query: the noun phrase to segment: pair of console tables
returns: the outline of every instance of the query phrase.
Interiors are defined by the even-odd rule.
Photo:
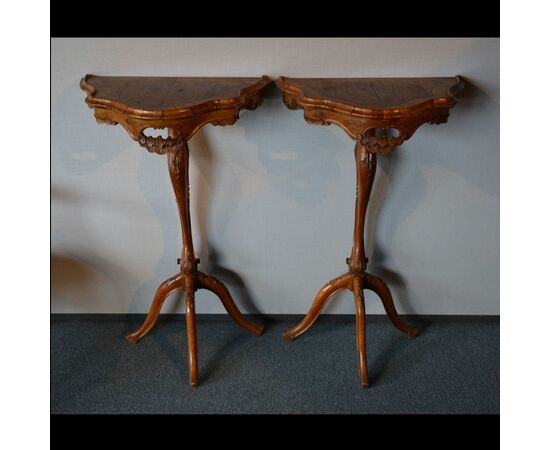
[[[87,75],[81,81],[81,88],[88,93],[86,103],[93,109],[98,123],[121,124],[134,140],[150,152],[167,155],[169,172],[178,206],[183,238],[180,272],[163,282],[156,292],[149,312],[142,326],[125,339],[134,344],[149,332],[157,321],[164,299],[176,289],[184,289],[188,345],[189,383],[194,386],[198,385],[198,369],[194,294],[197,289],[207,289],[217,295],[230,316],[240,327],[260,337],[264,327],[250,322],[242,315],[224,284],[215,278],[198,270],[199,260],[195,257],[192,239],[189,203],[189,156],[188,141],[204,124],[233,125],[243,109],[254,110],[262,101],[264,88],[273,81],[267,76],[257,78],[110,77]],[[424,123],[437,124],[446,122],[450,109],[455,103],[457,94],[464,85],[459,76],[451,78],[368,78],[316,79],[279,77],[275,82],[283,94],[284,103],[291,109],[303,108],[306,122],[319,125],[338,124],[355,142],[355,156],[357,183],[353,245],[346,273],[330,281],[320,289],[309,311],[300,323],[283,334],[289,342],[311,327],[332,295],[346,288],[354,293],[356,312],[356,332],[358,363],[361,386],[368,387],[365,334],[365,315],[363,289],[369,289],[378,294],[393,325],[412,339],[419,331],[405,324],[398,315],[389,289],[384,281],[366,272],[367,262],[364,249],[364,231],[366,210],[376,171],[377,154],[388,154],[412,136],[416,129]],[[144,132],[147,128],[168,129],[168,138],[147,136]]]

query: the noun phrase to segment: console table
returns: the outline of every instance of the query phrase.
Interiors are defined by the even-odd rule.
[[[186,318],[188,347],[189,381],[192,386],[198,385],[198,372],[194,294],[197,289],[206,289],[217,295],[230,316],[239,326],[257,336],[262,334],[264,327],[247,321],[235,304],[228,290],[221,281],[198,270],[199,259],[195,258],[192,240],[189,204],[189,151],[187,142],[199,128],[208,123],[215,125],[233,125],[238,118],[241,109],[254,110],[262,101],[262,91],[271,81],[270,77],[252,78],[201,78],[163,77],[115,77],[86,75],[80,82],[81,88],[88,93],[86,103],[93,109],[97,122],[123,126],[133,140],[150,152],[167,156],[169,173],[177,201],[183,237],[183,248],[181,257],[178,261],[180,272],[163,282],[156,292],[148,315],[140,328],[126,337],[129,343],[135,343],[149,332],[156,322],[165,298],[176,289],[183,289],[186,302]],[[168,129],[168,137],[152,137],[143,133],[147,128]]]
[[[395,151],[398,146],[411,137],[418,127],[425,123],[438,124],[446,122],[450,108],[456,103],[455,95],[463,88],[463,82],[458,76],[453,78],[367,78],[313,79],[279,77],[275,82],[282,92],[285,104],[291,109],[303,108],[305,120],[310,124],[323,125],[337,124],[355,141],[355,158],[357,182],[353,244],[351,255],[346,261],[349,267],[348,272],[330,281],[320,289],[309,311],[301,322],[282,335],[290,342],[311,327],[330,298],[338,291],[348,289],[353,292],[356,306],[356,341],[360,382],[363,387],[368,387],[368,376],[366,356],[365,328],[364,289],[372,290],[380,297],[386,312],[395,327],[413,339],[419,331],[407,325],[400,318],[395,308],[390,290],[384,281],[366,272],[367,262],[364,249],[364,231],[366,210],[375,175],[377,156]]]

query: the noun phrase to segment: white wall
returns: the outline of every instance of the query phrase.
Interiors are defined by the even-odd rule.
[[[148,153],[129,138],[123,128],[97,125],[77,83],[84,74],[115,75],[209,76],[382,77],[447,76],[462,75],[470,82],[445,126],[424,125],[393,155],[379,158],[378,172],[369,212],[366,241],[371,271],[385,278],[392,289],[399,312],[423,314],[499,314],[499,39],[52,39],[52,312],[127,313],[146,312],[158,284],[178,271],[181,241],[177,212],[164,157]],[[288,111],[275,87],[271,87],[263,104],[254,112],[244,112],[234,127],[207,126],[190,140],[193,234],[202,269],[225,281],[243,312],[304,314],[321,285],[345,271],[351,245],[355,184],[353,143],[337,126],[319,127],[306,124],[301,111]],[[224,308],[209,292],[197,292],[197,312],[222,313]],[[338,295],[327,309],[327,313],[354,313],[353,299],[349,292]],[[166,301],[164,312],[183,312],[181,297],[177,294]],[[367,313],[383,313],[381,303],[367,292]]]

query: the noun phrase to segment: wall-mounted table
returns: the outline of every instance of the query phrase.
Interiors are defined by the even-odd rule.
[[[372,290],[380,297],[386,312],[394,326],[411,338],[418,334],[418,330],[407,325],[400,318],[396,310],[390,290],[384,281],[366,272],[367,262],[364,247],[364,231],[366,210],[376,171],[377,154],[383,155],[395,151],[398,146],[411,137],[418,127],[425,123],[438,124],[446,122],[450,109],[455,103],[455,95],[464,87],[460,77],[448,78],[367,78],[313,79],[280,77],[276,82],[283,93],[284,103],[291,109],[303,108],[305,120],[309,123],[319,125],[338,124],[355,142],[355,157],[357,184],[353,244],[350,258],[346,261],[349,268],[348,272],[330,281],[320,289],[309,311],[301,322],[283,334],[285,338],[291,341],[311,327],[330,298],[338,291],[349,288],[354,294],[356,310],[356,338],[360,381],[363,388],[368,386],[365,333],[364,289]]]
[[[189,151],[187,142],[199,128],[209,123],[216,125],[232,125],[238,118],[242,109],[254,110],[262,101],[262,91],[271,81],[269,77],[255,78],[198,78],[164,77],[114,77],[86,75],[81,81],[81,88],[88,93],[86,103],[93,109],[98,122],[114,125],[121,124],[132,138],[149,152],[167,156],[169,172],[178,207],[183,237],[183,248],[181,258],[177,260],[180,265],[180,272],[163,282],[156,292],[149,312],[142,326],[127,337],[128,342],[135,343],[149,332],[156,322],[165,298],[176,289],[183,289],[185,296],[188,345],[189,381],[193,386],[198,384],[198,372],[194,294],[197,289],[206,289],[217,295],[230,316],[239,326],[257,336],[262,334],[264,327],[250,322],[240,313],[224,283],[198,270],[199,259],[195,257],[192,239],[189,203]],[[167,128],[169,132],[166,138],[148,136],[144,131],[149,128]]]

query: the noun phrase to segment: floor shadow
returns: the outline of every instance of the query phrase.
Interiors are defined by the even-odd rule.
[[[409,340],[406,336],[400,335],[394,337],[384,348],[376,359],[368,360],[369,366],[369,383],[374,386],[382,384],[380,380],[389,381],[387,367],[391,362],[391,361],[399,358],[399,354],[404,352],[407,348],[409,344]],[[400,375],[406,376],[405,372]],[[366,358],[369,358],[368,353]]]
[[[199,378],[201,382],[205,384],[212,380],[212,377],[223,372],[219,368],[223,365],[223,361],[230,357],[234,349],[241,347],[244,341],[249,338],[253,338],[254,336],[248,336],[244,333],[234,331],[234,335],[230,339],[226,339],[222,345],[212,354],[211,354],[202,368],[200,369]],[[228,375],[226,371],[224,371],[224,378]]]
[[[407,377],[406,368],[400,368],[400,370],[392,371],[393,377],[387,369],[390,363],[395,360],[399,361],[399,355],[407,351],[411,344],[412,339],[401,333],[393,334],[390,342],[385,345],[380,353],[376,357],[369,360],[369,380],[374,385],[381,384],[382,381],[389,382],[394,377]],[[407,317],[407,323],[417,328],[421,331],[414,340],[423,339],[424,334],[428,332],[433,324],[432,320],[413,318]],[[370,356],[367,353],[367,358]],[[388,324],[390,323],[388,318]]]
[[[173,329],[169,323],[159,320],[155,327],[166,325],[163,329],[157,332],[153,329],[150,335],[145,336],[143,339],[152,339],[159,349],[162,349],[162,353],[167,356],[169,360],[172,364],[174,369],[179,372],[188,372],[187,355],[188,350],[186,333],[185,330],[185,321],[181,321],[181,332],[176,335],[172,335]],[[142,324],[134,321],[133,325],[136,329]],[[198,353],[200,358],[200,347],[199,348]],[[132,345],[140,345],[139,342]],[[198,345],[200,345],[200,340]]]

